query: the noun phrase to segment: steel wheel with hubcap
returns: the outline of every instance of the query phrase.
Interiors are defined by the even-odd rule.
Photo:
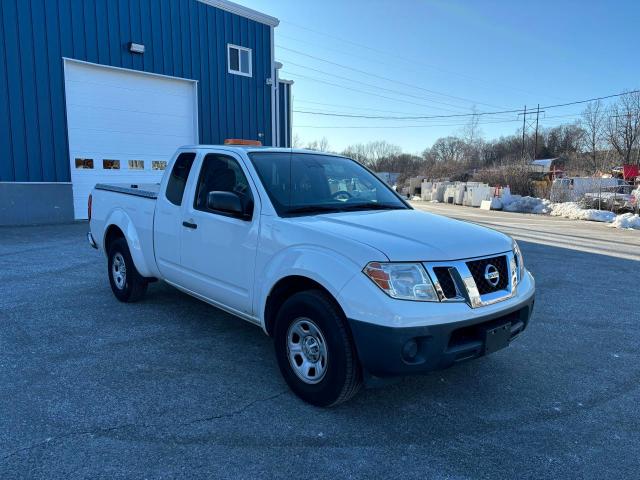
[[[119,252],[114,255],[111,270],[114,281],[118,289],[122,290],[125,286],[126,282],[126,266],[124,258],[120,252]]]
[[[277,360],[281,373],[292,390],[306,402],[319,406],[333,406],[350,399],[360,388],[362,381],[362,374],[357,355],[345,317],[335,300],[326,292],[319,290],[308,290],[293,294],[282,304],[276,316],[273,335]]]
[[[108,255],[108,266],[109,280],[112,291],[118,300],[125,302],[135,302],[144,296],[148,285],[148,279],[140,275],[133,262],[126,240],[123,238],[119,238],[110,245]]]
[[[304,317],[296,319],[290,326],[287,335],[287,346],[289,362],[295,374],[304,382],[310,384],[315,384],[321,381],[326,373],[327,365],[327,351],[326,342],[322,333],[316,324],[309,319]]]

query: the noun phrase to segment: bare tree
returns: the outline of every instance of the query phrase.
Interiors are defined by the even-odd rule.
[[[364,165],[368,165],[367,148],[365,144],[360,143],[356,144],[347,146],[342,153],[345,156],[353,159]]]
[[[327,137],[323,137],[319,140],[314,140],[308,143],[306,147],[307,149],[325,152],[328,152],[330,147],[329,148],[329,143]]]
[[[479,125],[480,116],[476,114],[476,108],[474,105],[473,109],[474,115],[471,116],[468,123],[461,129],[462,138],[465,142],[464,153],[464,160],[467,165],[475,167],[479,166],[481,158],[483,142],[482,139],[482,132]]]
[[[594,173],[602,168],[602,163],[598,161],[599,153],[603,146],[603,142],[605,138],[606,121],[604,108],[601,101],[590,102],[582,113],[580,125],[584,132],[582,139],[582,143],[585,149],[588,153],[588,157],[590,160],[590,166]]]
[[[379,165],[383,160],[391,157],[400,155],[402,152],[400,147],[389,143],[385,141],[371,141],[366,146],[366,152],[368,163],[374,170],[379,170]]]
[[[328,140],[326,137],[322,137],[318,143],[318,150],[324,152],[329,152],[330,148]]]
[[[470,145],[475,144],[482,136],[482,131],[479,125],[480,116],[476,114],[477,110],[474,104],[472,108],[473,115],[470,118],[468,122],[462,129],[462,136],[465,141]]]
[[[457,137],[451,136],[450,136],[437,139],[427,154],[436,161],[441,162],[460,162],[464,159],[465,147],[465,142]]]
[[[293,136],[292,141],[292,147],[295,148],[302,148],[304,144],[304,143],[301,138],[296,132]]]
[[[620,156],[625,164],[630,164],[632,161],[634,148],[638,140],[640,133],[640,92],[630,92],[620,97],[618,101],[611,106],[609,113],[610,115],[607,124],[607,134],[609,142]]]
[[[347,156],[375,170],[380,171],[382,162],[392,157],[399,156],[402,152],[400,147],[389,143],[385,141],[372,141],[366,144],[361,143],[348,146],[343,152],[343,155]]]

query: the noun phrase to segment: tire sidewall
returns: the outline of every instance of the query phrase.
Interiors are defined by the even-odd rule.
[[[319,406],[327,406],[332,404],[339,398],[346,380],[348,355],[346,349],[350,348],[349,339],[345,339],[344,332],[338,323],[342,321],[340,314],[328,303],[312,292],[302,292],[294,295],[283,304],[277,316],[274,336],[276,355],[280,369],[287,383],[295,393],[309,403]],[[322,380],[315,384],[307,384],[296,375],[288,359],[287,344],[287,335],[289,327],[296,318],[305,317],[313,321],[321,331],[327,346],[327,370]]]
[[[111,288],[118,300],[126,302],[130,298],[133,286],[132,285],[132,277],[135,273],[135,269],[126,241],[119,239],[114,242],[109,251],[108,258],[108,275]],[[118,252],[121,254],[125,262],[126,271],[126,275],[124,288],[120,289],[116,284],[113,277],[112,268],[114,258]]]

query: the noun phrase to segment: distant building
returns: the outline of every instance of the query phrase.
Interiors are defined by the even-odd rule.
[[[564,173],[564,169],[565,159],[558,157],[553,157],[555,158],[541,159],[534,160],[530,163],[531,171],[542,176],[547,176],[552,179],[557,177],[561,177]]]
[[[388,185],[393,186],[397,184],[400,173],[384,172],[376,172],[376,175],[382,180],[388,184]]]

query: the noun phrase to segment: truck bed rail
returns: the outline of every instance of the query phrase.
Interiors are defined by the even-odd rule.
[[[152,199],[158,199],[159,184],[132,185],[130,184],[95,184],[95,190],[103,190]]]

